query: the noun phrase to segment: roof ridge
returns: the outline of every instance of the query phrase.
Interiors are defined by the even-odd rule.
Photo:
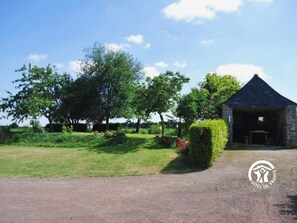
[[[239,108],[283,108],[289,105],[297,105],[296,103],[285,97],[272,88],[272,87],[261,78],[260,78],[258,74],[255,74],[252,79],[248,82],[238,91],[227,100],[223,103],[230,107]]]

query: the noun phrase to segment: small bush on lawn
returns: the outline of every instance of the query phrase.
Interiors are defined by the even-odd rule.
[[[113,132],[109,131],[105,131],[104,133],[104,137],[107,138],[109,138],[113,136]]]
[[[177,137],[161,136],[163,137],[157,136],[156,135],[156,139],[157,143],[158,143],[168,148],[172,147],[176,141],[177,139]]]
[[[153,125],[149,127],[148,133],[150,134],[154,134],[159,135],[161,132],[160,125]]]
[[[190,143],[190,157],[193,162],[198,166],[202,168],[207,168],[213,164],[216,159],[223,150],[227,142],[228,131],[226,123],[222,120],[208,120],[201,122],[192,124],[189,129]]]
[[[189,154],[189,141],[184,140],[180,139],[177,139],[176,143],[176,147],[177,147],[179,153],[183,155],[185,155]]]

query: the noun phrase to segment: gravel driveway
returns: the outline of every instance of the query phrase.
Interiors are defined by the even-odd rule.
[[[258,151],[225,150],[213,167],[204,171],[178,175],[166,175],[135,177],[92,178],[62,179],[0,179],[0,222],[28,222],[32,223],[61,222],[179,222],[262,222],[297,222],[297,150]],[[277,179],[274,185],[267,190],[255,188],[248,180],[247,173],[251,164],[260,159],[267,160],[274,164],[277,170]]]

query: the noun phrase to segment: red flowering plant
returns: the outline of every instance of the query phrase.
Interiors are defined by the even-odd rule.
[[[181,139],[178,139],[176,142],[176,146],[178,150],[179,153],[182,154],[188,154],[189,152],[189,141]]]

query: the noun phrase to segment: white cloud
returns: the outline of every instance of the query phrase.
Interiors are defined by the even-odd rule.
[[[208,45],[210,45],[214,43],[214,40],[213,39],[209,39],[207,40],[202,40],[200,43],[205,46]]]
[[[108,43],[103,45],[107,48],[107,50],[115,52],[122,51],[127,49],[130,48],[130,45],[126,44],[120,44],[112,43]]]
[[[70,71],[75,73],[79,73],[81,72],[81,68],[83,63],[83,61],[77,60],[73,61],[70,61],[69,64],[69,69]]]
[[[143,68],[143,71],[147,77],[151,77],[152,78],[156,76],[159,76],[160,73],[156,67],[152,66],[147,66]]]
[[[154,64],[156,67],[165,68],[169,66],[168,64],[163,61],[159,61],[161,62],[158,62]]]
[[[253,2],[264,3],[270,3],[274,0],[249,0]]]
[[[147,49],[151,48],[151,44],[150,43],[146,43],[144,47],[146,49]]]
[[[45,54],[31,54],[27,56],[27,59],[31,62],[37,62],[37,63],[39,62],[47,59],[47,55]]]
[[[142,44],[144,40],[144,39],[143,35],[139,34],[135,35],[131,35],[127,37],[126,38],[127,41],[130,42],[137,44]]]
[[[200,1],[194,0],[179,0],[179,1],[171,4],[164,8],[162,11],[167,18],[172,19],[178,21],[195,22],[203,19],[211,19],[215,18],[217,12],[231,13],[237,11],[240,7],[243,1],[244,0],[198,0]]]
[[[173,64],[175,67],[184,68],[189,65],[188,64],[186,61],[185,61],[177,61]]]
[[[263,68],[262,67],[251,64],[227,64],[225,65],[221,65],[214,71],[217,73],[223,75],[232,75],[236,77],[240,82],[246,82],[250,80],[254,75],[254,74],[258,74],[262,79],[266,80],[270,79],[270,76],[266,74]]]
[[[60,63],[56,63],[54,66],[58,69],[60,69],[64,67],[64,64]]]

